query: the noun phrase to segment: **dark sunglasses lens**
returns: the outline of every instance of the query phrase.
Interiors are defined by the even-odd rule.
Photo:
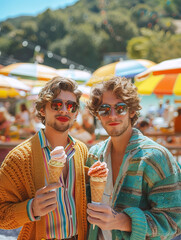
[[[68,101],[66,105],[68,111],[73,113],[76,112],[76,111],[78,107],[78,106],[75,102],[69,101]]]
[[[53,100],[51,104],[51,108],[54,110],[58,110],[57,111],[61,109],[63,105],[63,102],[61,101],[57,101]]]
[[[99,108],[98,112],[100,116],[105,116],[109,115],[111,108],[109,105],[103,105]]]
[[[127,113],[127,105],[123,103],[119,103],[115,105],[115,108],[118,114],[123,115]]]

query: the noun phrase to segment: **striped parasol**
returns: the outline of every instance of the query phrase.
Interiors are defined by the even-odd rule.
[[[14,97],[19,96],[21,91],[27,92],[30,91],[30,87],[25,84],[22,82],[12,77],[8,77],[0,74],[0,98]]]
[[[91,78],[91,74],[88,72],[80,70],[74,69],[58,69],[57,71],[60,76],[70,78],[74,80],[79,84],[84,84]]]
[[[26,79],[37,80],[42,80],[47,81],[58,75],[56,69],[48,66],[35,63],[17,63],[6,66],[0,69],[0,74],[2,74],[8,76],[14,76]]]
[[[146,71],[135,76],[135,85],[137,86],[139,94],[148,95],[152,94],[161,95],[170,95],[175,94],[173,95],[181,96],[181,58],[177,58],[179,59],[173,59],[164,61],[150,68]]]
[[[114,76],[119,76],[128,78],[132,78],[136,75],[144,71],[155,64],[154,62],[148,60],[142,59],[136,59],[134,60],[129,60],[121,61],[109,64],[102,67],[98,69],[93,73],[91,78],[87,83],[86,85],[92,86],[93,85],[109,79]]]

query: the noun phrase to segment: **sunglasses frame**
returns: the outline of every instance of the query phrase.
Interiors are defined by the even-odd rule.
[[[121,116],[125,115],[128,111],[128,107],[129,108],[126,104],[122,102],[118,102],[118,103],[113,106],[115,107],[110,106],[112,105],[106,104],[102,104],[99,108],[97,112],[99,116],[103,117],[108,116],[109,116],[111,112],[111,108],[114,108],[117,114]],[[123,110],[121,113],[120,110],[118,108],[119,106],[123,106]],[[100,112],[102,111],[100,110],[101,108],[105,108],[104,113],[101,114]],[[106,112],[106,108],[109,108],[108,112],[107,110]]]
[[[63,107],[63,106],[64,103],[66,107],[68,112],[73,113],[75,113],[79,107],[79,105],[75,102],[70,100],[66,101],[65,102],[60,99],[53,99],[51,102],[51,109],[56,111],[60,111]],[[54,103],[59,103],[63,104],[60,106],[58,104],[56,105],[57,109],[54,107],[53,106]],[[68,106],[69,104],[73,106],[72,107]]]

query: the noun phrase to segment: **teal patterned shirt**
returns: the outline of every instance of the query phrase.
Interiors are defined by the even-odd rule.
[[[130,216],[132,220],[132,231],[131,233],[118,230],[112,230],[112,239],[117,240],[141,240],[145,239],[164,240],[168,240],[180,234],[181,234],[181,169],[178,163],[167,149],[145,136],[138,130],[133,128],[133,132],[126,149],[122,164],[114,187],[112,199],[112,208],[118,212],[123,212]],[[108,139],[90,148],[86,166],[90,167],[96,160],[104,161],[104,155],[106,151],[108,143],[112,139],[108,137]],[[96,226],[94,231],[91,224],[89,231],[89,240],[97,240],[98,227]],[[88,183],[87,192],[87,196],[89,203],[91,198],[89,185]]]

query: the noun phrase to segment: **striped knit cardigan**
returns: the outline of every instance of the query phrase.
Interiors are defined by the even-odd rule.
[[[129,239],[134,240],[152,239],[157,240],[157,239],[166,240],[171,239],[181,233],[181,171],[180,167],[169,151],[160,145],[143,135],[137,129],[133,129],[133,134],[129,141],[117,179],[114,188],[112,200],[112,208],[118,212],[123,212],[130,216],[132,220],[132,232],[130,233],[117,230],[112,230],[112,240],[125,240]],[[110,138],[102,142],[97,144],[90,149],[86,165],[89,167],[97,160],[103,161],[107,143],[112,140]],[[93,229],[91,225],[89,232],[89,240],[93,240],[97,239],[98,228]],[[87,197],[90,202],[90,190],[88,185]]]
[[[22,240],[35,240],[46,239],[45,217],[41,217],[40,221],[31,222],[27,214],[27,202],[34,197],[37,190],[41,188],[45,185],[44,178],[44,163],[38,135],[37,134],[12,150],[7,156],[0,169],[0,229],[14,229],[23,226],[18,238]],[[75,164],[76,181],[75,192],[75,200],[77,217],[78,231],[78,240],[82,240],[86,239],[87,231],[86,208],[86,200],[85,177],[84,166],[87,156],[87,147],[82,143],[77,140],[74,147],[76,151],[74,156]]]

